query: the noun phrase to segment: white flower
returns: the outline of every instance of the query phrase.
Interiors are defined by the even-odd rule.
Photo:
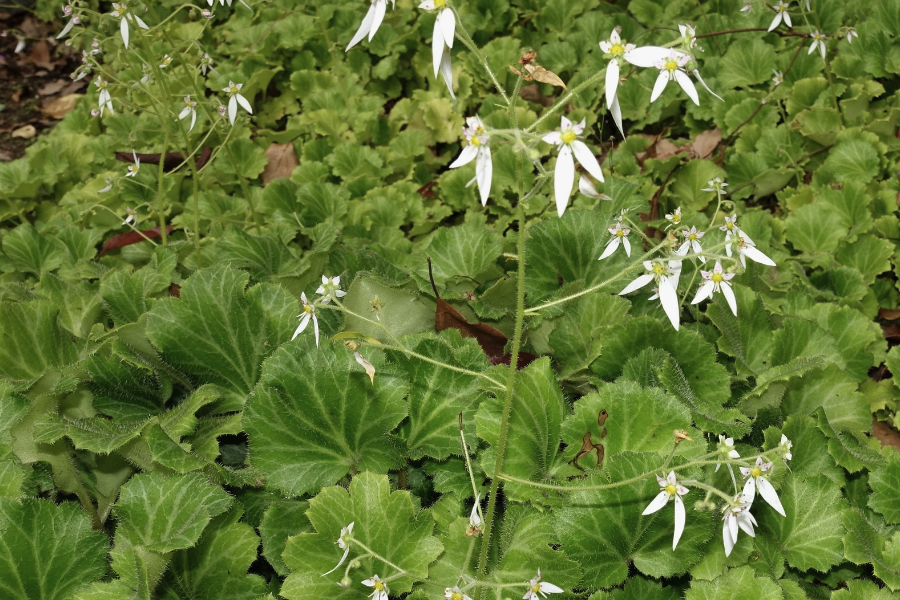
[[[748,501],[743,495],[739,495],[731,506],[726,506],[723,518],[723,540],[725,548],[725,555],[729,556],[737,541],[739,528],[752,537],[756,537],[753,527],[758,524],[755,519],[749,511],[752,500]]]
[[[469,596],[462,592],[458,586],[454,586],[453,588],[445,588],[444,595],[445,599],[454,600],[472,600]]]
[[[295,339],[298,335],[304,331],[309,324],[310,320],[313,322],[315,335],[316,345],[318,348],[319,344],[319,328],[315,311],[315,306],[308,302],[304,292],[301,292],[301,297],[303,312],[297,317],[301,320],[291,339]]]
[[[689,55],[677,51],[673,49],[669,51],[667,56],[659,59],[655,62],[655,66],[661,71],[654,86],[651,96],[651,102],[655,101],[661,94],[669,81],[674,79],[691,99],[695,104],[699,105],[699,98],[696,89],[684,69],[684,67],[690,59]]]
[[[482,520],[479,514],[480,506],[479,499],[480,501],[480,495],[476,495],[472,510],[470,514],[469,521],[469,525],[470,529],[480,529],[482,524]]]
[[[451,97],[455,97],[452,88],[452,72],[450,60],[450,49],[452,49],[455,35],[455,16],[452,11],[447,5],[446,0],[425,0],[419,4],[419,8],[430,11],[437,11],[433,32],[432,51],[434,74],[435,78],[441,73],[449,90]]]
[[[720,292],[725,296],[726,300],[734,315],[737,316],[737,309],[735,296],[730,284],[728,282],[734,277],[734,273],[724,273],[720,263],[717,261],[712,271],[700,271],[704,281],[691,304],[696,304],[708,298],[711,298],[714,292]]]
[[[560,130],[551,132],[543,136],[543,141],[560,147],[554,174],[554,190],[558,214],[561,217],[565,211],[571,194],[574,181],[575,169],[573,155],[584,168],[596,179],[602,182],[604,178],[599,164],[591,151],[578,137],[585,130],[585,119],[575,125],[563,115]]]
[[[854,37],[858,37],[858,33],[856,32],[855,28],[851,27],[849,27],[846,32],[846,36],[848,43],[852,43],[853,36]]]
[[[140,166],[140,161],[136,154],[134,150],[133,151],[134,164],[128,165],[127,170],[126,177],[134,177],[138,174]]]
[[[14,53],[21,53],[24,49],[26,45],[26,39],[17,36],[17,43],[14,50]],[[5,38],[5,31],[3,36]]]
[[[691,25],[686,24],[682,25],[679,25],[679,31],[682,37],[684,47],[687,49],[693,49],[697,45],[695,29]]]
[[[719,435],[719,443],[717,449],[722,456],[732,459],[740,458],[739,453],[734,448],[734,440],[730,437],[727,438],[723,435]],[[721,466],[720,462],[716,467],[715,471],[717,472]]]
[[[546,582],[541,582],[541,573],[539,567],[538,569],[536,577],[530,580],[528,590],[522,600],[533,600],[538,598],[538,593],[542,597],[546,598],[548,593],[563,593],[564,590],[553,584]]]
[[[239,93],[243,84],[236,84],[232,81],[230,81],[228,87],[222,89],[230,96],[228,107],[228,114],[230,122],[233,126],[236,117],[238,102],[249,114],[253,114],[252,108],[250,104],[244,96]]]
[[[125,208],[126,217],[122,223],[122,225],[134,225],[136,221],[137,212],[135,209],[128,207]]]
[[[388,585],[380,580],[376,573],[372,578],[364,580],[363,584],[374,589],[373,593],[370,595],[373,600],[388,600]]]
[[[682,217],[681,208],[677,207],[673,213],[669,213],[665,214],[665,219],[671,222],[666,226],[666,230],[673,225],[677,225],[681,223]]]
[[[786,460],[791,460],[792,458],[791,447],[792,449],[792,443],[783,433],[780,441],[779,448],[783,454],[783,458]]]
[[[163,59],[159,66],[160,70],[161,69],[165,68],[170,65],[173,59],[170,55],[166,54]]]
[[[681,497],[689,492],[687,488],[677,483],[674,471],[671,471],[665,479],[661,477],[657,476],[657,480],[660,487],[660,492],[646,508],[641,515],[647,515],[656,512],[661,509],[672,499],[674,499],[675,515],[675,526],[673,542],[673,552],[683,532],[686,519],[684,504]]]
[[[752,2],[754,1],[752,0],[743,0],[744,4],[742,8],[741,7],[740,12],[748,12],[752,10],[753,6]]]
[[[338,564],[331,570],[323,574],[323,576],[327,575],[336,570],[341,566],[348,556],[350,549],[350,540],[355,522],[351,522],[348,526],[341,529],[339,539],[335,542],[344,552]]]
[[[110,93],[108,89],[108,82],[98,75],[93,84],[99,89],[99,104],[100,116],[102,116],[104,110],[108,110],[110,114],[114,114],[113,106]]]
[[[208,69],[214,72],[218,72],[212,67],[212,62],[211,58],[208,53],[200,53],[200,66],[201,72],[205,77]]]
[[[792,25],[790,15],[786,12],[790,2],[785,2],[784,0],[780,0],[775,3],[773,7],[776,12],[776,14],[767,31],[771,32],[779,26],[783,20],[786,25],[790,28]]]
[[[746,257],[758,263],[770,266],[777,266],[772,260],[756,248],[754,244],[741,232],[737,237],[737,243],[739,255],[742,267],[746,267]]]
[[[349,50],[367,36],[370,43],[385,17],[387,0],[371,0],[370,7],[359,28],[345,50],[345,52]],[[396,0],[391,0],[393,9]]]
[[[196,108],[197,104],[189,95],[184,97],[184,102],[185,106],[179,114],[179,120],[183,120],[189,116],[191,117],[191,123],[189,129],[189,133],[193,128],[196,121]]]
[[[758,457],[754,467],[741,467],[740,469],[743,476],[748,478],[743,489],[743,494],[751,504],[754,499],[757,490],[765,501],[784,517],[786,515],[776,491],[769,481],[765,473],[772,468],[772,463],[763,461],[762,457]]]
[[[607,243],[606,248],[598,260],[604,259],[611,255],[620,245],[624,246],[625,251],[627,256],[630,257],[631,247],[630,243],[627,237],[630,233],[629,229],[623,227],[621,222],[617,222],[614,228],[608,228],[609,233],[614,237]]]
[[[689,250],[693,250],[696,255],[697,253],[701,262],[705,263],[706,259],[702,254],[702,249],[699,241],[706,233],[698,231],[696,227],[692,226],[690,230],[683,230],[681,232],[685,239],[681,246],[675,251],[675,255],[683,256],[687,254]]]
[[[635,45],[623,43],[616,28],[611,33],[609,40],[600,42],[599,46],[609,60],[607,67],[605,79],[605,90],[606,102],[614,121],[620,132],[624,136],[622,121],[621,110],[616,93],[619,82],[620,70],[620,60],[624,59],[625,53],[635,49]]]
[[[98,191],[97,193],[100,194],[109,192],[113,187],[113,183],[109,177],[108,176],[105,180],[106,186]],[[126,217],[126,221],[122,221],[124,225],[126,223],[128,219]],[[126,214],[128,210],[129,209],[126,209]]]
[[[718,194],[724,194],[724,188],[729,186],[719,176],[711,180],[708,180],[708,188],[702,188],[702,191],[714,192]]]
[[[324,304],[328,304],[332,299],[339,299],[345,297],[347,293],[339,289],[340,283],[340,277],[338,276],[331,278],[323,274],[321,279],[322,283],[316,290],[315,293],[325,296],[319,300]]]
[[[811,54],[818,48],[823,59],[824,60],[826,56],[826,42],[827,36],[816,30],[810,36],[813,41],[807,53]]]
[[[129,31],[129,21],[133,21],[137,23],[140,28],[147,30],[150,29],[143,20],[139,17],[128,12],[126,3],[114,3],[112,4],[113,8],[111,15],[120,19],[120,30],[123,41],[126,48],[128,47],[130,34]]]
[[[73,15],[73,10],[70,5],[66,5],[63,9],[64,17],[71,17],[63,29],[56,37],[56,39],[60,39],[67,35],[71,31],[75,25],[80,23],[80,19],[78,15]],[[848,37],[849,39],[849,32]]]
[[[582,175],[579,179],[579,190],[582,194],[591,198],[596,199],[611,201],[611,197],[605,194],[599,193],[590,179]]]
[[[783,72],[773,69],[774,76],[772,79],[773,85],[776,87],[782,84],[784,80],[783,77]]]
[[[662,261],[643,261],[647,273],[638,277],[622,290],[618,295],[624,295],[643,287],[653,281],[657,281],[659,299],[663,308],[674,328],[678,331],[680,323],[679,304],[677,293],[677,288],[681,267],[681,260],[670,260],[666,266]]]
[[[462,129],[468,144],[454,162],[450,163],[449,168],[458,168],[476,159],[476,176],[467,185],[477,181],[482,204],[486,205],[490,192],[492,177],[492,162],[491,151],[488,145],[488,137],[483,123],[478,116],[466,118],[467,126]]]
[[[732,257],[732,238],[740,236],[744,238],[747,243],[752,245],[754,243],[747,234],[740,229],[736,222],[737,215],[733,215],[731,216],[724,216],[725,224],[719,228],[721,231],[725,232],[725,249],[728,257]]]

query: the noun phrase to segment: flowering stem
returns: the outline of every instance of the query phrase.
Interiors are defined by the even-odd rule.
[[[171,136],[171,130],[165,114],[160,117],[164,124],[164,140],[160,155],[158,170],[157,208],[161,239],[162,246],[167,246],[167,235],[165,219],[165,193],[164,189],[165,179],[165,157],[169,147]]]
[[[534,131],[541,123],[555,114],[565,106],[571,98],[598,81],[602,80],[605,76],[605,71],[600,71],[570,90],[545,111],[545,112],[523,131],[527,133]]]
[[[716,495],[724,499],[725,501],[730,503],[732,501],[732,497],[713,486],[701,482],[693,479],[684,479],[679,482],[685,486],[689,486],[705,490],[710,494]]]
[[[456,26],[455,31],[456,35],[463,43],[477,58],[483,67],[499,93],[505,102],[510,105],[510,98],[492,70],[485,56],[476,45],[465,28],[458,12],[455,7],[451,7],[456,19]]]

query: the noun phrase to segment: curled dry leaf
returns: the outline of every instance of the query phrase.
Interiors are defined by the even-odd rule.
[[[537,56],[536,52],[529,50],[517,61],[524,67],[524,74],[514,67],[510,65],[509,69],[517,75],[522,75],[525,81],[535,81],[567,89],[565,84],[558,75],[534,62]]]
[[[361,365],[365,369],[366,373],[370,378],[372,385],[374,385],[374,377],[376,372],[374,366],[368,361],[358,352],[354,352],[354,357],[357,363]]]
[[[151,239],[156,239],[161,237],[159,226],[139,231],[131,231],[111,237],[106,242],[101,250],[100,257],[112,250]],[[174,227],[171,225],[167,225],[167,234],[171,232]]]
[[[34,138],[37,132],[34,126],[29,124],[16,129],[11,133],[11,137],[16,138],[29,139]]]
[[[698,134],[691,144],[692,149],[694,153],[698,158],[705,159],[711,157],[722,139],[722,133],[720,129],[717,128],[705,131]]]
[[[168,173],[178,168],[184,161],[184,154],[181,152],[172,152],[165,154],[164,171]],[[137,153],[137,158],[144,164],[151,164],[158,165],[160,160],[160,153]],[[200,155],[194,157],[195,165],[198,170],[204,166],[208,161],[211,155],[211,147],[204,147]],[[115,158],[121,162],[132,163],[134,159],[132,152],[116,152]]]
[[[73,93],[57,98],[40,110],[43,114],[54,119],[61,119],[75,108],[76,103],[79,98],[84,96],[84,94]]]
[[[295,149],[292,143],[289,142],[284,144],[275,143],[271,143],[265,152],[268,162],[261,175],[262,185],[266,185],[271,181],[280,178],[286,178],[290,176],[294,169],[299,164]]]

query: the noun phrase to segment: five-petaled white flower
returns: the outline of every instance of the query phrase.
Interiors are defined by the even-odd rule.
[[[453,588],[445,588],[444,595],[445,599],[454,600],[472,600],[469,596],[462,592],[458,586],[454,586]]]
[[[197,104],[189,95],[184,97],[184,102],[185,106],[179,114],[179,119],[182,120],[190,116],[191,120],[189,132],[193,129],[196,121],[196,108]]]
[[[854,37],[858,37],[858,33],[856,32],[855,28],[851,27],[849,27],[846,32],[846,36],[848,43],[852,43],[853,36]]]
[[[613,236],[607,244],[606,248],[598,260],[604,259],[611,255],[620,245],[624,246],[625,251],[627,256],[630,257],[631,247],[630,243],[627,237],[630,233],[630,229],[623,227],[621,222],[617,222],[613,228],[608,228],[609,233]]]
[[[739,453],[734,448],[734,439],[720,434],[719,436],[719,443],[717,449],[723,458],[735,459],[740,457]],[[721,463],[717,463],[715,471],[717,472],[721,466]]]
[[[681,232],[685,239],[679,248],[675,252],[676,255],[682,256],[686,255],[691,249],[697,254],[700,261],[705,263],[706,259],[702,254],[702,249],[699,241],[705,234],[705,232],[698,231],[696,226],[692,226],[690,230],[683,230]]]
[[[758,457],[754,467],[741,467],[740,469],[743,476],[748,478],[743,489],[743,495],[752,503],[758,490],[765,501],[784,517],[786,515],[776,491],[768,480],[766,473],[772,468],[773,463],[763,461],[762,457]]]
[[[784,0],[780,0],[774,4],[773,9],[777,12],[767,31],[771,32],[781,24],[782,20],[790,29],[792,26],[790,15],[786,12],[790,2],[785,2]]]
[[[245,97],[239,92],[244,84],[236,84],[232,81],[230,81],[228,86],[222,90],[230,96],[228,107],[228,114],[230,122],[233,126],[236,117],[238,102],[249,114],[253,114],[252,107]]]
[[[754,244],[747,234],[740,229],[736,222],[737,215],[725,216],[724,223],[719,229],[725,233],[725,249],[728,257],[732,257],[732,249],[733,237],[743,237],[748,244]]]
[[[161,69],[165,68],[170,65],[173,59],[170,55],[166,54],[160,64],[159,67]]]
[[[811,54],[818,48],[823,59],[824,60],[826,56],[826,42],[827,36],[816,30],[810,36],[813,41],[807,53]]]
[[[110,114],[114,114],[113,106],[110,93],[108,87],[108,82],[98,75],[93,84],[99,89],[99,104],[100,116],[102,116],[104,110],[108,110]]]
[[[677,289],[681,268],[681,260],[670,260],[667,265],[660,261],[643,261],[647,273],[638,277],[624,288],[618,295],[624,295],[643,287],[653,281],[657,282],[657,293],[662,306],[674,328],[678,331],[680,324],[680,315]]]
[[[134,225],[136,221],[137,211],[130,207],[126,207],[125,211],[126,217],[123,221],[121,225]]]
[[[567,207],[574,183],[575,169],[573,155],[589,174],[600,181],[604,181],[604,177],[599,164],[587,145],[578,139],[585,129],[585,119],[575,125],[563,115],[560,130],[551,132],[543,136],[543,141],[560,147],[554,173],[554,191],[558,214],[561,218]]]
[[[699,105],[699,98],[695,86],[688,76],[684,68],[690,59],[689,55],[670,49],[667,56],[659,58],[654,64],[660,71],[651,95],[651,102],[655,101],[663,92],[669,81],[675,80],[695,104]]]
[[[686,488],[678,483],[674,471],[671,471],[666,478],[656,476],[660,488],[660,492],[648,506],[647,506],[641,515],[647,515],[656,512],[664,507],[670,500],[674,499],[675,521],[675,526],[673,542],[673,551],[675,549],[684,529],[686,518],[684,503],[681,497],[690,491]]]
[[[350,550],[350,540],[355,522],[351,522],[347,527],[342,528],[338,540],[335,542],[344,552],[338,564],[331,570],[323,574],[323,576],[330,574],[339,568],[345,562]]]
[[[451,96],[455,98],[452,88],[452,72],[450,58],[450,50],[453,46],[455,34],[455,15],[447,4],[447,0],[425,0],[419,4],[419,8],[430,11],[437,11],[433,32],[432,49],[433,66],[435,78],[440,72],[444,79]]]
[[[388,595],[389,591],[386,583],[381,581],[376,573],[372,578],[364,580],[362,583],[368,587],[372,587],[374,591],[370,595],[373,600],[388,600]]]
[[[541,581],[542,575],[539,567],[538,569],[536,577],[530,580],[528,590],[522,600],[536,600],[538,597],[538,593],[542,597],[546,598],[548,593],[563,593],[564,590],[553,584]]]
[[[756,248],[754,244],[749,239],[742,231],[737,236],[737,246],[740,260],[742,267],[746,267],[746,257],[758,263],[770,266],[776,266],[776,264],[767,256]]]
[[[724,188],[728,187],[728,184],[719,177],[717,177],[709,181],[708,179],[707,188],[702,188],[702,191],[714,192],[718,194],[724,194]]]
[[[756,537],[753,527],[758,524],[755,519],[749,511],[752,500],[748,501],[743,495],[739,495],[730,506],[726,506],[723,517],[723,540],[725,548],[725,555],[729,556],[737,541],[739,528],[752,537]]]
[[[782,434],[780,442],[779,447],[783,454],[783,460],[791,460],[792,458],[791,447],[792,449],[792,442],[785,436],[787,435]]]
[[[71,17],[61,32],[56,37],[56,39],[60,39],[67,35],[72,30],[75,25],[80,23],[80,17],[76,14],[73,15],[73,9],[71,5],[67,5],[63,7],[64,17]],[[849,31],[848,33],[848,40],[849,38]]]
[[[349,50],[367,36],[370,42],[383,21],[386,12],[387,0],[371,0],[370,7],[359,28],[345,50],[345,52]],[[391,0],[392,8],[395,7],[395,0]]]
[[[120,19],[120,30],[123,41],[126,48],[128,47],[130,38],[129,25],[129,21],[134,21],[142,29],[148,30],[149,28],[141,18],[128,12],[126,3],[114,3],[112,4],[113,8],[111,15]]]
[[[295,339],[298,335],[304,331],[311,321],[313,322],[315,335],[316,346],[319,347],[319,328],[317,319],[315,306],[308,301],[305,292],[301,292],[301,299],[303,312],[297,317],[301,320],[291,339]]]
[[[328,304],[332,299],[339,299],[345,297],[347,293],[339,289],[340,283],[340,276],[336,276],[331,278],[323,274],[321,279],[322,283],[316,290],[315,293],[325,296],[319,300],[324,304]]]
[[[133,156],[134,160],[133,164],[128,165],[127,170],[126,177],[134,177],[138,174],[140,166],[140,161],[136,154],[133,148]]]
[[[784,80],[783,76],[783,72],[773,69],[773,79],[772,77],[773,86],[776,87],[782,84]]]
[[[724,295],[727,302],[734,315],[737,316],[737,309],[735,296],[730,284],[728,282],[734,277],[734,273],[724,273],[720,263],[717,261],[712,271],[701,271],[704,282],[698,290],[692,304],[696,304],[708,298],[711,298],[714,292],[720,292]]]
[[[665,219],[670,222],[665,229],[667,229],[673,225],[679,225],[682,219],[681,207],[677,207],[673,213],[669,213],[665,214]]]
[[[470,514],[469,521],[469,525],[470,529],[480,529],[482,524],[482,520],[479,513],[480,509],[480,495],[476,495],[472,510]]]
[[[476,175],[467,185],[477,182],[482,204],[486,205],[490,192],[492,177],[492,158],[484,124],[478,116],[466,118],[467,126],[462,129],[468,144],[462,151],[455,161],[450,164],[448,168],[458,168],[476,160]]]
[[[609,196],[598,192],[595,186],[590,179],[582,175],[579,179],[579,190],[582,194],[591,198],[610,201],[613,199]]]
[[[611,32],[609,40],[599,42],[599,46],[609,60],[607,67],[605,79],[605,95],[608,108],[613,119],[620,132],[624,136],[621,111],[616,92],[619,83],[620,69],[620,60],[624,60],[625,54],[635,49],[635,45],[624,43],[621,39],[617,28]]]

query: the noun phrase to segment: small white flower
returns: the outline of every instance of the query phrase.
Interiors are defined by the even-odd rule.
[[[114,10],[109,14],[120,19],[120,31],[125,47],[129,47],[129,40],[130,36],[129,27],[129,21],[135,21],[139,27],[145,30],[149,30],[149,28],[141,18],[129,12],[125,3],[114,3],[112,5]]]
[[[696,227],[692,226],[690,230],[682,230],[681,232],[685,239],[681,246],[675,251],[675,255],[684,256],[691,250],[697,255],[701,262],[705,263],[706,259],[702,254],[702,249],[699,241],[706,233],[698,231]]]
[[[455,600],[472,600],[469,596],[462,592],[458,586],[454,586],[453,588],[445,588],[444,595],[444,599]]]
[[[679,25],[679,31],[682,37],[683,46],[687,49],[691,49],[695,48],[697,44],[696,37],[696,31],[691,25],[686,24],[682,25]]]
[[[125,211],[126,217],[122,223],[122,225],[134,225],[136,221],[137,211],[130,207],[126,207]]]
[[[673,213],[669,213],[665,214],[665,219],[670,222],[665,229],[667,229],[673,225],[677,225],[681,223],[682,219],[682,215],[681,208],[677,207]]]
[[[563,593],[564,590],[553,584],[546,582],[541,582],[541,573],[539,568],[536,577],[530,580],[528,590],[522,600],[536,600],[538,597],[538,593],[542,597],[546,598],[548,593]]]
[[[858,33],[856,32],[855,28],[851,27],[847,28],[846,36],[848,43],[848,44],[853,42],[852,41],[853,37],[858,37]]]
[[[17,38],[17,43],[13,52],[17,54],[22,52],[25,48],[26,44],[26,40],[24,38],[18,37]]]
[[[372,578],[364,580],[362,584],[373,588],[373,593],[369,596],[374,600],[388,600],[388,595],[389,591],[386,583],[381,581],[376,573]]]
[[[594,199],[611,201],[613,199],[609,196],[598,192],[595,186],[590,179],[582,175],[579,179],[579,191],[584,195]]]
[[[470,514],[469,521],[469,525],[470,529],[480,529],[482,524],[482,520],[479,513],[480,509],[480,495],[476,495],[472,510]]]
[[[315,306],[308,302],[304,292],[301,292],[301,299],[303,312],[297,317],[301,320],[291,339],[295,339],[298,335],[304,331],[311,321],[313,322],[315,335],[316,345],[318,348],[319,344],[319,327],[318,325]]]
[[[206,77],[207,70],[212,70],[213,72],[217,72],[212,66],[212,62],[211,58],[208,53],[200,53],[200,67],[202,75]]]
[[[675,80],[695,104],[699,105],[699,99],[696,88],[685,71],[684,68],[690,59],[689,55],[671,49],[666,57],[661,58],[656,61],[655,66],[661,71],[654,86],[651,96],[651,102],[655,101],[662,93],[669,81]]]
[[[743,0],[744,5],[743,6],[740,10],[740,12],[748,12],[752,10],[753,6],[753,0]]]
[[[827,36],[816,30],[810,36],[813,41],[807,53],[811,54],[818,48],[823,59],[824,60],[826,56],[826,42]]]
[[[733,459],[740,458],[739,453],[734,448],[734,440],[730,437],[727,438],[723,435],[719,435],[719,443],[717,449],[719,453],[725,458]],[[721,466],[720,462],[716,467],[715,471],[717,472]]]
[[[252,108],[250,104],[244,96],[240,92],[243,84],[236,84],[232,81],[230,81],[228,86],[222,90],[230,96],[228,107],[228,114],[230,122],[233,126],[236,117],[238,104],[246,110],[249,114],[253,114]]]
[[[708,188],[702,188],[702,191],[714,192],[718,194],[724,194],[724,188],[728,187],[728,184],[723,181],[719,176],[713,179],[708,181]]]
[[[101,117],[104,110],[108,110],[110,114],[114,114],[113,106],[110,93],[108,87],[108,82],[98,75],[93,84],[99,89],[99,113]]]
[[[641,288],[655,280],[658,288],[657,292],[660,302],[673,327],[678,331],[680,324],[680,315],[677,291],[678,281],[680,276],[681,260],[670,260],[666,266],[662,261],[643,261],[647,273],[638,277],[622,290],[618,295],[624,295]]]
[[[775,3],[773,7],[776,12],[776,14],[768,29],[769,33],[775,29],[780,25],[782,21],[790,28],[792,25],[790,15],[786,12],[790,2],[785,2],[784,0],[780,0]]]
[[[466,118],[467,126],[462,129],[468,144],[456,159],[450,164],[448,168],[458,168],[476,160],[476,176],[467,185],[477,182],[482,205],[486,205],[490,192],[492,177],[492,158],[485,127],[479,117],[475,116]]]
[[[165,68],[170,65],[173,59],[170,55],[166,54],[160,64],[159,67],[161,69]]]
[[[734,277],[734,273],[724,273],[720,263],[717,261],[713,271],[700,271],[704,281],[691,304],[696,304],[708,298],[711,298],[714,292],[720,292],[725,296],[726,300],[734,315],[737,316],[736,298],[730,284],[728,282]]]
[[[197,119],[196,110],[197,103],[188,95],[184,97],[184,102],[185,106],[179,114],[179,120],[183,120],[189,116],[191,117],[191,121],[189,129],[189,133],[193,128]]]
[[[64,37],[72,30],[75,25],[80,23],[80,19],[78,15],[73,15],[73,9],[71,5],[67,5],[63,7],[64,17],[71,17],[63,29],[56,37],[56,39],[60,39]],[[849,39],[849,33],[848,36]]]
[[[736,222],[737,215],[733,215],[731,216],[724,216],[725,224],[719,228],[721,231],[725,232],[725,249],[728,257],[732,257],[732,249],[733,237],[743,237],[746,243],[753,245],[754,243],[747,234],[740,229]]]
[[[367,36],[370,42],[383,21],[386,11],[387,0],[371,0],[370,7],[359,28],[345,50],[345,52],[349,50]],[[391,0],[393,9],[395,6],[395,0]]]
[[[345,297],[347,293],[339,289],[340,283],[340,275],[332,278],[322,275],[321,282],[323,283],[316,289],[315,293],[325,296],[319,299],[321,303],[325,304],[329,303],[332,299],[339,299]]]
[[[99,110],[95,108],[96,109],[91,109],[90,113],[92,117],[98,117],[100,114]]]
[[[207,20],[211,20],[214,16],[214,12],[209,10],[202,10],[201,12],[201,16]]]
[[[217,110],[221,117],[225,117],[227,112],[227,108],[224,105],[220,105]]]
[[[605,57],[609,59],[605,77],[605,95],[608,108],[613,119],[620,132],[624,136],[621,112],[617,96],[617,89],[619,82],[621,61],[626,53],[635,49],[635,45],[624,43],[619,36],[618,30],[614,29],[611,33],[609,40],[600,42],[599,45]]]
[[[681,497],[690,491],[686,488],[678,483],[674,471],[671,471],[666,478],[656,477],[660,488],[660,492],[648,506],[647,506],[641,515],[647,515],[656,512],[664,507],[670,500],[674,499],[675,521],[675,526],[673,542],[673,552],[683,532],[686,519],[686,515],[683,501]]]
[[[725,548],[725,555],[729,556],[737,541],[739,529],[742,530],[750,536],[755,538],[755,533],[753,527],[757,525],[756,520],[749,511],[752,501],[748,501],[743,495],[739,495],[730,506],[726,506],[723,517],[723,540]]]
[[[784,517],[786,515],[776,491],[768,480],[766,473],[772,468],[773,463],[763,461],[762,457],[758,457],[754,467],[741,467],[740,470],[743,476],[748,478],[743,489],[743,495],[748,499],[749,503],[753,502],[757,490],[765,501]]]
[[[133,151],[134,164],[128,165],[127,170],[126,177],[134,177],[138,174],[140,166],[140,161],[136,154],[134,150]]]
[[[791,460],[792,458],[791,447],[792,449],[792,443],[783,433],[780,441],[779,448],[783,454],[783,458],[786,460]]]
[[[344,552],[338,564],[331,570],[323,574],[323,576],[330,574],[339,568],[345,562],[350,550],[350,540],[355,522],[351,522],[347,527],[342,528],[338,540],[335,542]]]
[[[754,244],[741,232],[737,237],[737,244],[739,256],[742,267],[746,267],[746,257],[758,263],[770,266],[777,266],[772,260],[756,248]]]
[[[772,81],[774,86],[776,87],[782,84],[784,80],[783,77],[783,72],[773,69],[773,75]]]
[[[445,0],[425,0],[418,5],[420,9],[431,11],[438,11],[433,30],[432,53],[434,74],[436,78],[440,72],[449,90],[451,97],[455,97],[452,88],[452,72],[450,60],[450,51],[453,46],[455,35],[455,16]]]
[[[604,259],[611,255],[621,244],[624,248],[627,256],[630,257],[631,247],[630,243],[627,237],[630,233],[630,229],[623,227],[621,222],[617,222],[613,228],[608,228],[609,233],[612,235],[612,239],[608,242],[604,251],[598,260]]]
[[[558,214],[561,218],[567,207],[571,194],[574,181],[575,169],[573,155],[592,177],[602,182],[604,178],[601,168],[594,155],[584,143],[578,139],[585,129],[585,119],[575,125],[563,115],[560,130],[551,132],[543,136],[542,140],[553,145],[559,146],[559,152],[554,173],[554,191]]]
[[[106,186],[98,191],[99,194],[106,193],[110,191],[113,187],[113,183],[109,177],[108,176],[105,180]],[[122,221],[124,225],[127,221],[127,217],[126,216],[126,221]],[[126,209],[126,215],[128,210],[129,209]]]

